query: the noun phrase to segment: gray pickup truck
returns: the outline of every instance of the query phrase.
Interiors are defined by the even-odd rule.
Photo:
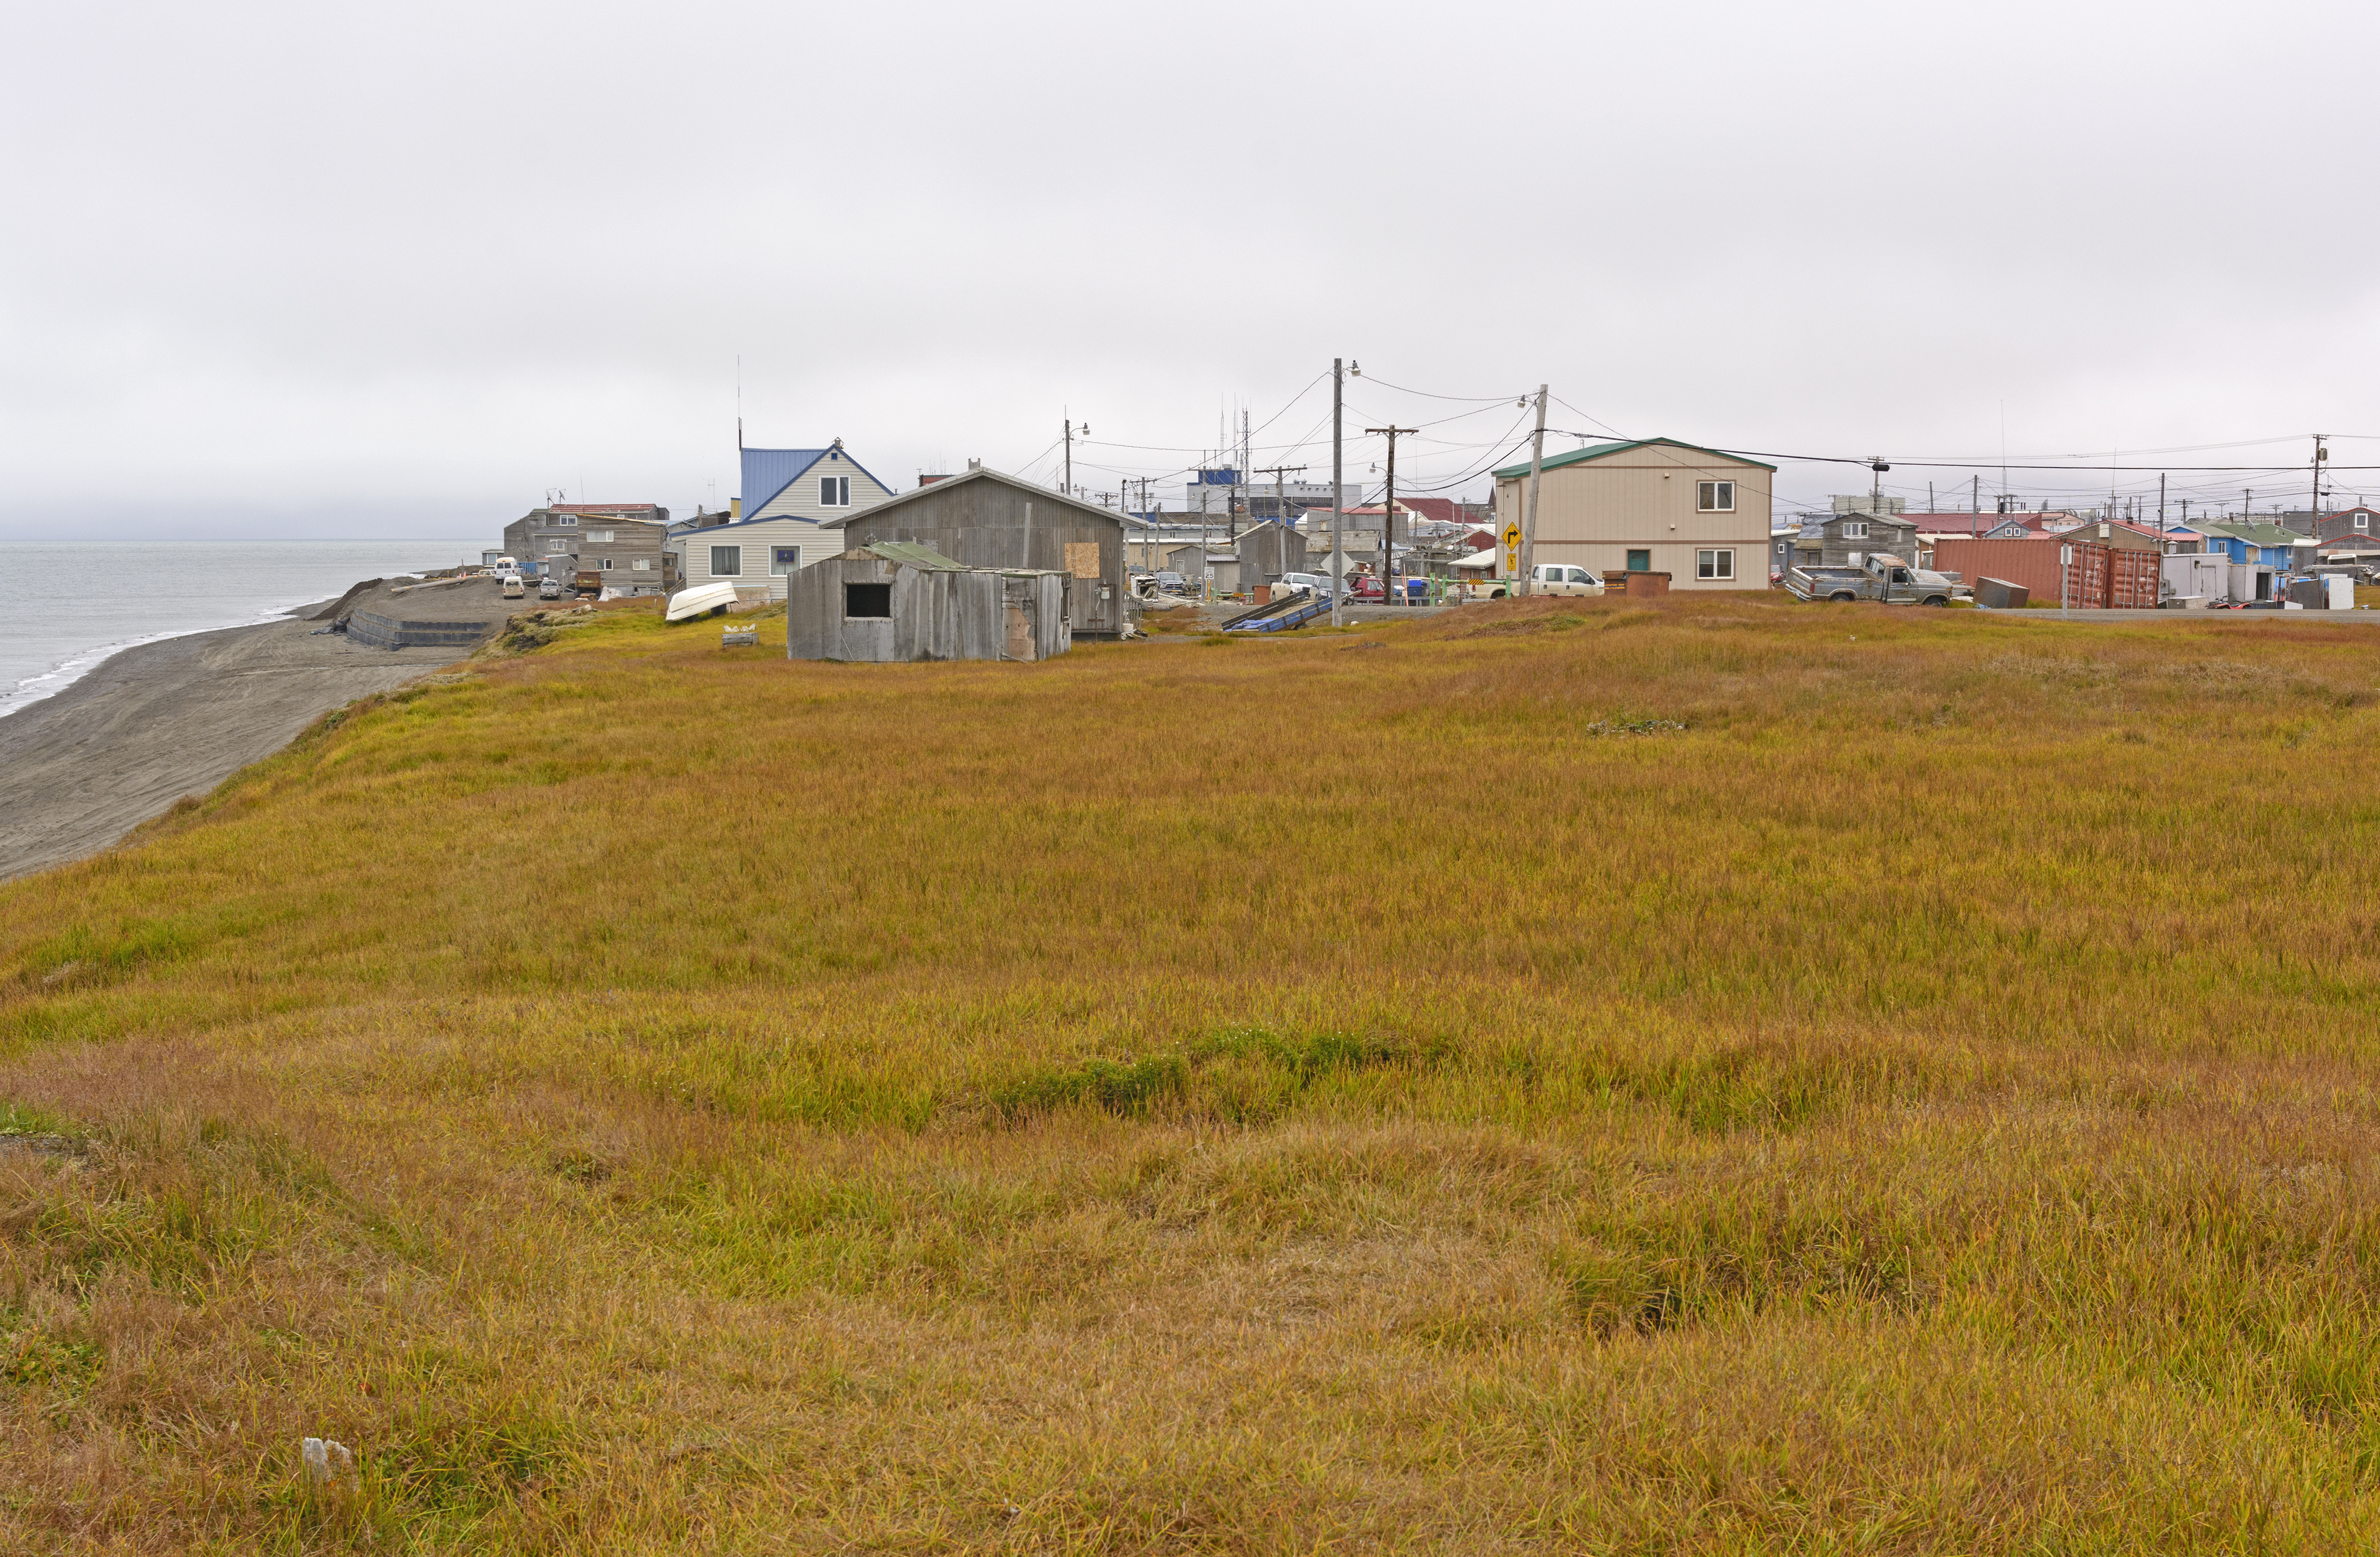
[[[1889,604],[1949,605],[1953,600],[1972,598],[1972,590],[1953,576],[1914,568],[1890,553],[1873,553],[1858,566],[1797,566],[1786,573],[1784,588],[1802,601],[1876,601]]]

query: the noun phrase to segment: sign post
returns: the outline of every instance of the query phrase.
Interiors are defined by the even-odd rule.
[[[1501,537],[1504,551],[1503,559],[1503,576],[1509,580],[1518,578],[1520,552],[1523,538],[1520,525],[1516,521],[1507,523]]]

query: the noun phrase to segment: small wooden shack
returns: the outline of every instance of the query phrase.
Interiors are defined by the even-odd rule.
[[[1239,591],[1250,591],[1258,584],[1276,582],[1288,573],[1306,571],[1306,539],[1291,527],[1275,520],[1264,520],[1240,532],[1234,546],[1239,564],[1234,583]]]
[[[1068,579],[1050,570],[971,568],[920,543],[892,541],[859,546],[816,563],[787,578],[787,658],[869,663],[956,660],[1038,661],[1063,653],[1072,646]]]
[[[895,496],[860,513],[820,526],[831,534],[839,528],[849,549],[884,542],[917,542],[969,568],[1055,573],[1063,577],[1072,632],[1095,637],[1121,636],[1135,607],[1127,578],[1123,520],[1119,514],[1002,473],[979,468]]]

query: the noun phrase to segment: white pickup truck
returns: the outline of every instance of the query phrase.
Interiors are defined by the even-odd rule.
[[[1606,592],[1602,580],[1585,568],[1564,565],[1536,565],[1532,568],[1531,595],[1546,596],[1599,597]],[[1472,581],[1464,588],[1464,598],[1475,600],[1505,599],[1514,591],[1516,582],[1509,579],[1489,578]]]
[[[1954,600],[1972,598],[1973,590],[1953,576],[1915,568],[1890,553],[1872,553],[1857,566],[1795,566],[1785,575],[1784,588],[1801,601],[1849,602],[1864,600],[1891,604],[1949,605]]]

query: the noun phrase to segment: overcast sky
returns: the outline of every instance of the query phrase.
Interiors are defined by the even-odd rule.
[[[1966,492],[1973,460],[2012,461],[2265,468],[2176,476],[2174,492],[2303,497],[2308,432],[2338,433],[2338,488],[2380,493],[2380,468],[2372,59],[2380,10],[2368,5],[1843,4],[995,6],[115,4],[13,5],[0,22],[0,529],[53,536],[488,535],[558,487],[575,500],[720,504],[735,493],[736,359],[749,443],[805,446],[835,438],[896,487],[968,458],[1048,479],[1063,413],[1093,428],[1075,477],[1096,492],[1196,463],[1232,407],[1251,408],[1263,462],[1328,467],[1329,360],[1356,359],[1349,424],[1433,424],[1400,456],[1401,478],[1438,487],[1507,454],[1539,381],[1563,434],[1663,434],[1738,450],[1891,457],[1899,493]],[[2155,489],[2155,474],[2014,473],[2014,491],[2064,501]],[[1780,504],[1866,488],[1864,468],[1790,465]],[[1379,440],[1354,436],[1350,475],[1369,480]]]

